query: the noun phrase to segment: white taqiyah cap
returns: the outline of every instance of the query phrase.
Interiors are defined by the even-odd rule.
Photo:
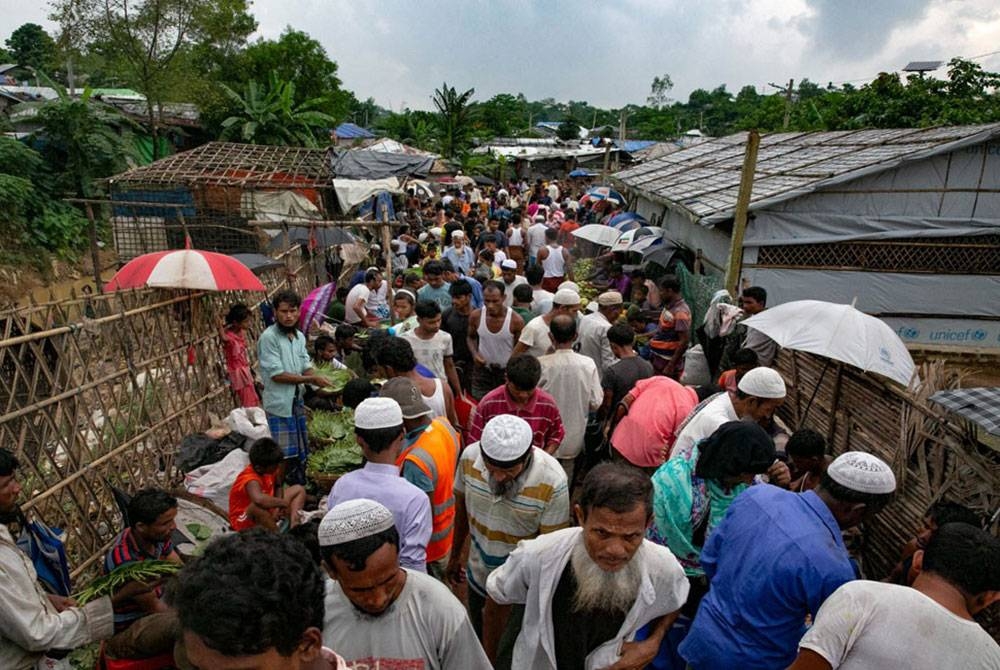
[[[372,536],[389,529],[394,525],[393,514],[385,507],[376,501],[364,498],[358,498],[339,503],[327,512],[321,521],[318,530],[318,538],[320,546],[334,546]]]
[[[574,282],[567,280],[558,285],[557,290],[568,289],[580,294],[580,289],[579,285]]]
[[[598,305],[605,306],[610,306],[623,304],[623,297],[621,293],[616,291],[608,291],[599,295],[596,301]]]
[[[403,425],[403,418],[401,408],[395,400],[388,398],[378,397],[365,399],[359,404],[354,413],[355,427],[367,430],[396,427]]]
[[[896,479],[890,466],[876,456],[864,452],[853,451],[844,453],[838,457],[828,466],[827,473],[833,481],[853,491],[869,494],[888,494],[894,492],[896,488]]]
[[[517,269],[517,262],[512,259],[505,259],[501,264],[502,269]]]
[[[480,440],[480,447],[483,453],[492,460],[500,462],[509,462],[518,460],[531,448],[533,435],[530,425],[523,419],[514,415],[502,414],[490,419],[485,425]]]
[[[452,239],[459,238],[463,238],[465,237],[465,233],[463,231],[459,230],[454,230],[451,235]]]
[[[570,289],[560,289],[554,294],[553,303],[557,305],[575,305],[580,304],[581,299],[578,293]]]
[[[776,370],[766,367],[757,367],[747,372],[738,383],[738,389],[748,395],[759,398],[774,399],[784,398],[787,394],[785,382],[781,376]]]

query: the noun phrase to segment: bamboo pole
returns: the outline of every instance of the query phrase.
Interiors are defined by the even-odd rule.
[[[747,144],[736,205],[725,284],[727,290],[734,296],[736,295],[742,266],[743,244],[748,218],[750,201],[760,140],[760,136],[758,130],[751,130],[748,135]]]
[[[97,222],[92,209],[92,203],[86,201],[85,206],[86,214],[89,221],[88,232],[93,274],[95,282],[95,289],[99,295],[103,293],[103,282],[101,276],[101,269],[99,257]]]

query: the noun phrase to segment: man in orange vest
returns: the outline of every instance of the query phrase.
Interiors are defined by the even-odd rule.
[[[397,461],[403,478],[427,493],[430,499],[432,514],[432,536],[427,548],[427,572],[443,582],[452,545],[455,511],[454,480],[460,448],[459,437],[445,417],[436,417],[410,378],[398,377],[389,380],[382,386],[380,396],[395,400],[401,407],[406,434],[403,448]]]

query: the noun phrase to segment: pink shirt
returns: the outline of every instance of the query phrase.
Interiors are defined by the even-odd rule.
[[[675,439],[675,431],[698,403],[696,391],[660,374],[636,383],[630,393],[635,398],[626,414],[616,427],[611,438],[611,444],[622,456],[635,466],[644,467],[657,467],[663,463],[664,446],[669,449]]]

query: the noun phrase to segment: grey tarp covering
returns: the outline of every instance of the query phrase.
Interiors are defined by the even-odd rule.
[[[435,161],[433,156],[408,155],[366,150],[340,150],[334,149],[329,152],[330,167],[334,177],[340,179],[363,179],[370,180],[391,177],[426,177]]]

